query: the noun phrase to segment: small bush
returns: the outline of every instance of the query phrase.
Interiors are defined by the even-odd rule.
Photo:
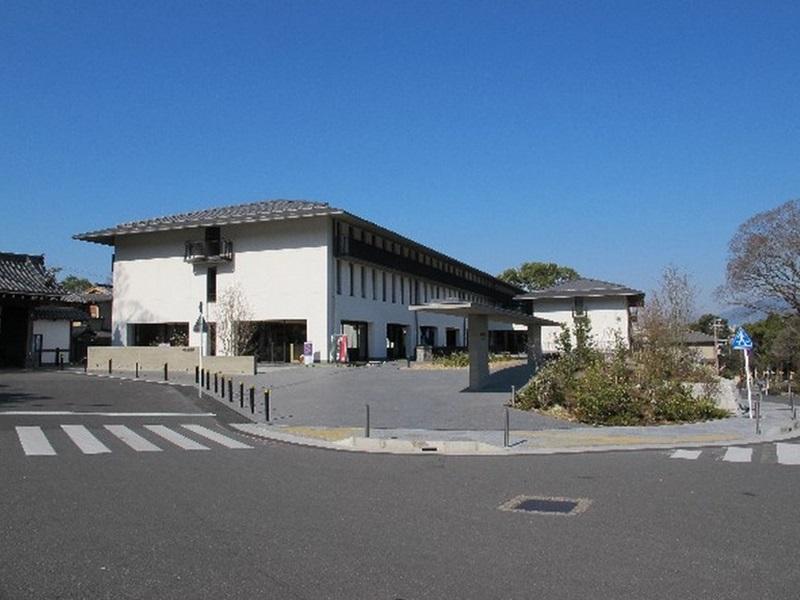
[[[451,368],[469,367],[469,355],[465,352],[455,352],[451,354],[443,356],[435,356],[432,361],[432,364],[442,367]]]
[[[678,355],[671,353],[669,348],[654,348],[632,351],[619,341],[610,353],[604,354],[595,349],[587,324],[582,324],[576,344],[572,346],[570,332],[565,328],[560,337],[561,354],[557,359],[544,365],[518,395],[518,405],[524,409],[546,410],[553,414],[559,412],[584,423],[600,425],[638,425],[662,422],[682,422],[724,418],[728,413],[716,407],[710,398],[714,385],[703,372],[681,364]],[[698,399],[693,397],[690,387],[682,384],[680,378],[692,373],[693,379],[705,382],[705,397]]]

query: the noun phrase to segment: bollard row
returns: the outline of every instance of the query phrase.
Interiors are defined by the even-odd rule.
[[[227,377],[223,374],[218,372],[212,373],[204,369],[196,367],[195,372],[195,381],[201,389],[204,388],[208,391],[211,391],[211,383],[213,375],[213,388],[214,394],[218,395],[223,400],[227,398],[228,403],[234,403],[234,382],[232,377]],[[271,389],[265,388],[263,392],[263,404],[265,419],[267,422],[271,422]],[[255,386],[249,386],[248,391],[247,403],[251,414],[256,414],[256,407]],[[245,409],[245,386],[243,382],[239,382],[239,408]],[[167,366],[165,363],[165,381],[168,375]]]

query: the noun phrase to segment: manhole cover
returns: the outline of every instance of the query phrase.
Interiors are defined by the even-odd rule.
[[[546,514],[562,515],[566,516],[579,514],[585,511],[588,507],[591,501],[584,498],[545,497],[541,496],[518,496],[498,507],[503,511]]]

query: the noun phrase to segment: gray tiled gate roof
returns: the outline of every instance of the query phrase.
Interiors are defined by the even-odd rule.
[[[44,265],[44,256],[9,253],[0,253],[0,295],[20,295],[57,296],[63,293],[52,277],[47,272]]]

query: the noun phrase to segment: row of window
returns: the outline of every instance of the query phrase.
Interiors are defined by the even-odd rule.
[[[399,274],[347,261],[337,260],[335,278],[336,293],[340,295],[346,293],[353,297],[370,298],[375,301],[379,301],[404,304],[422,304],[434,299],[455,298],[477,302],[485,302],[484,298],[478,295],[431,283]]]
[[[388,252],[416,261],[421,264],[435,268],[443,272],[451,274],[469,281],[490,287],[493,283],[490,279],[472,270],[420,250],[360,228],[336,221],[335,234],[338,240],[341,236],[352,238]]]

